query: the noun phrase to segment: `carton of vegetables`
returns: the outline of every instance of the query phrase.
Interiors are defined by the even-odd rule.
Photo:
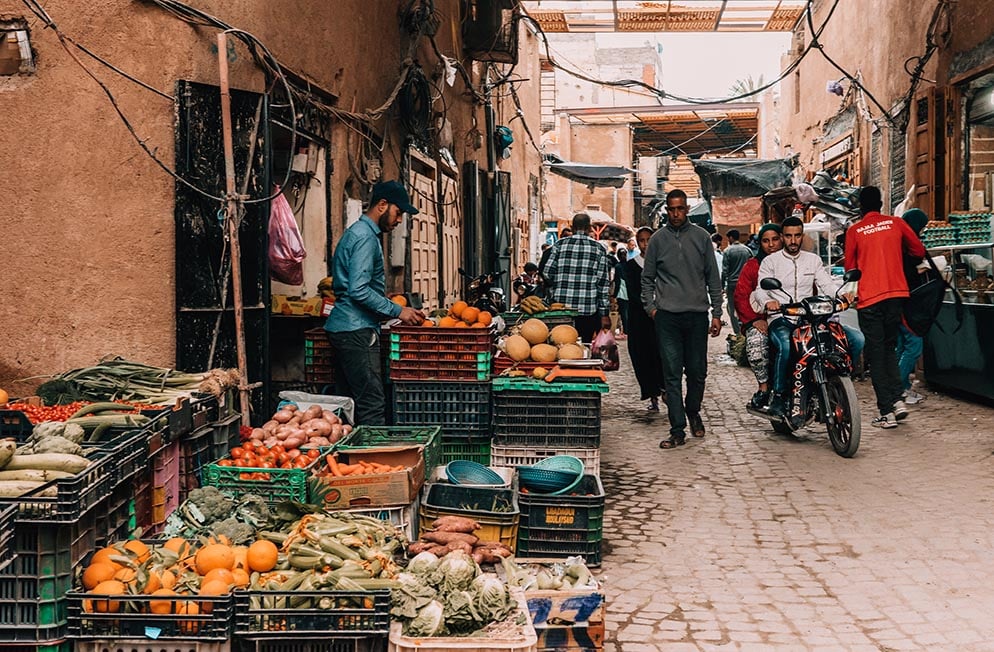
[[[398,586],[392,592],[391,615],[396,622],[391,626],[390,643],[397,649],[445,649],[447,642],[466,641],[467,637],[487,639],[485,647],[504,649],[531,649],[537,638],[530,622],[523,594],[518,590],[514,592],[494,574],[483,574],[472,557],[456,550],[441,559],[429,552],[421,553],[409,561],[406,571],[397,576]]]
[[[602,632],[605,619],[605,597],[600,585],[586,566],[581,556],[564,559],[543,559],[505,558],[498,570],[509,585],[523,589],[535,628],[552,626],[584,624],[587,629],[598,629]]]
[[[512,556],[513,552],[508,546],[498,541],[487,540],[478,535],[483,535],[481,524],[471,518],[452,515],[448,515],[435,519],[431,524],[431,528],[422,533],[419,540],[410,544],[407,554],[416,555],[426,552],[442,558],[454,552],[469,553],[477,564],[497,564],[504,558]]]
[[[363,507],[384,507],[408,505],[415,500],[425,482],[424,446],[401,446],[395,447],[341,452],[321,458],[322,463],[313,469],[313,475],[308,479],[310,501],[327,509],[343,509]]]

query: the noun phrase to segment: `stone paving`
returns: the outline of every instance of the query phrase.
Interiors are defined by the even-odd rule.
[[[873,403],[869,380],[855,383],[862,406],[863,441],[855,459],[844,459],[834,454],[823,428],[808,427],[797,440],[773,435],[768,423],[741,408],[756,387],[750,371],[724,362],[724,335],[712,341],[704,411],[707,436],[670,452],[657,448],[667,429],[665,410],[650,416],[640,398],[623,343],[622,369],[609,375],[611,390],[603,404],[602,476],[607,494],[603,564],[599,574],[605,585],[608,612],[606,652],[713,650],[994,650],[994,408],[931,392],[898,429],[872,429]]]

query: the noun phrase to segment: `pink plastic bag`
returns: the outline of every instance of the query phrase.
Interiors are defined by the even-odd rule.
[[[603,361],[603,367],[604,371],[617,371],[620,367],[620,358],[616,341],[610,330],[601,329],[594,337],[591,347],[591,356],[594,358],[601,358]]]
[[[272,201],[268,234],[269,240],[269,260],[271,277],[280,282],[291,285],[303,285],[303,271],[302,262],[306,256],[303,240],[291,207],[283,194],[279,194]]]

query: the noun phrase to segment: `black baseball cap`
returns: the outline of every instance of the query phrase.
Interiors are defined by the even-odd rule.
[[[382,199],[397,206],[404,212],[410,215],[418,214],[419,210],[411,204],[409,195],[403,185],[398,181],[393,180],[376,183],[373,187],[370,203],[371,206],[376,204]]]

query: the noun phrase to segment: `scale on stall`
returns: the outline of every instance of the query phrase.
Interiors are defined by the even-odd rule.
[[[583,381],[598,380],[607,384],[607,379],[603,369],[603,361],[599,359],[583,359],[581,360],[562,360],[548,372],[544,380],[548,382],[563,381]]]

